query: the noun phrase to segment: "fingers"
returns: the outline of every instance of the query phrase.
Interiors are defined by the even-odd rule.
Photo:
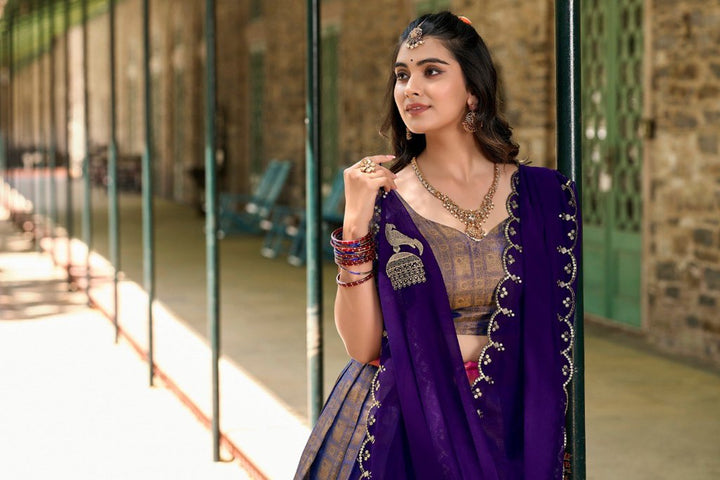
[[[382,166],[374,167],[375,164],[370,164],[370,168],[365,164],[360,164],[348,168],[344,172],[346,183],[349,181],[354,183],[365,184],[374,188],[379,181],[383,186],[391,184],[394,189],[394,180],[397,176],[388,169]]]
[[[346,192],[346,198],[349,194],[352,198],[361,191],[366,192],[361,195],[375,195],[378,189],[382,188],[388,191],[397,189],[395,182],[396,175],[387,168],[381,165],[396,158],[394,155],[375,155],[363,158],[359,161],[347,168],[344,173]]]
[[[354,165],[361,165],[365,162],[371,161],[373,163],[377,165],[390,161],[396,158],[394,155],[376,155],[364,157]]]
[[[393,160],[396,158],[395,155],[375,155],[377,156],[367,157],[368,158],[379,164]]]

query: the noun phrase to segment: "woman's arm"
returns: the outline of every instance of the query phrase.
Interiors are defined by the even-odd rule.
[[[338,286],[334,310],[336,327],[350,356],[364,364],[379,358],[383,324],[381,308],[376,288],[375,279],[371,279],[355,286]],[[395,175],[379,164],[395,158],[387,155],[368,157],[375,165],[374,171],[361,171],[360,162],[344,170],[345,190],[345,210],[342,240],[346,241],[360,239],[369,233],[377,194],[381,187],[387,191],[395,189]],[[372,260],[361,264],[339,269],[339,281],[343,283],[353,282],[362,279],[373,267]]]

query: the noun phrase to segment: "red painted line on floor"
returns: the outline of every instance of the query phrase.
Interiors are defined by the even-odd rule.
[[[186,406],[203,425],[210,430],[212,425],[212,420],[181,390],[179,386],[172,381],[171,378],[155,365],[153,371],[173,394],[179,399],[182,404]],[[246,471],[253,480],[270,480],[228,437],[221,432],[220,439],[222,446],[226,448]],[[147,351],[140,346],[137,342],[118,325],[119,334],[125,339],[142,359],[147,362],[148,358]],[[92,301],[92,306],[100,311],[106,318],[112,322],[112,314],[103,308],[96,302]]]

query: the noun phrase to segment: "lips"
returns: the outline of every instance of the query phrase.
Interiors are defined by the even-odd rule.
[[[431,107],[427,106],[429,105],[414,103],[409,105],[405,106],[405,111],[411,115],[417,115],[422,113]]]

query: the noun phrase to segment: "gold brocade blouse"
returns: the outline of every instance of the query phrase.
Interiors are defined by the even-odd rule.
[[[484,239],[478,242],[471,239],[458,229],[429,220],[416,212],[399,196],[421,234],[425,237],[439,265],[446,288],[457,334],[474,335],[486,335],[490,319],[496,308],[493,296],[497,285],[503,277],[502,255],[506,245],[506,239],[504,234],[505,220],[491,230]]]

